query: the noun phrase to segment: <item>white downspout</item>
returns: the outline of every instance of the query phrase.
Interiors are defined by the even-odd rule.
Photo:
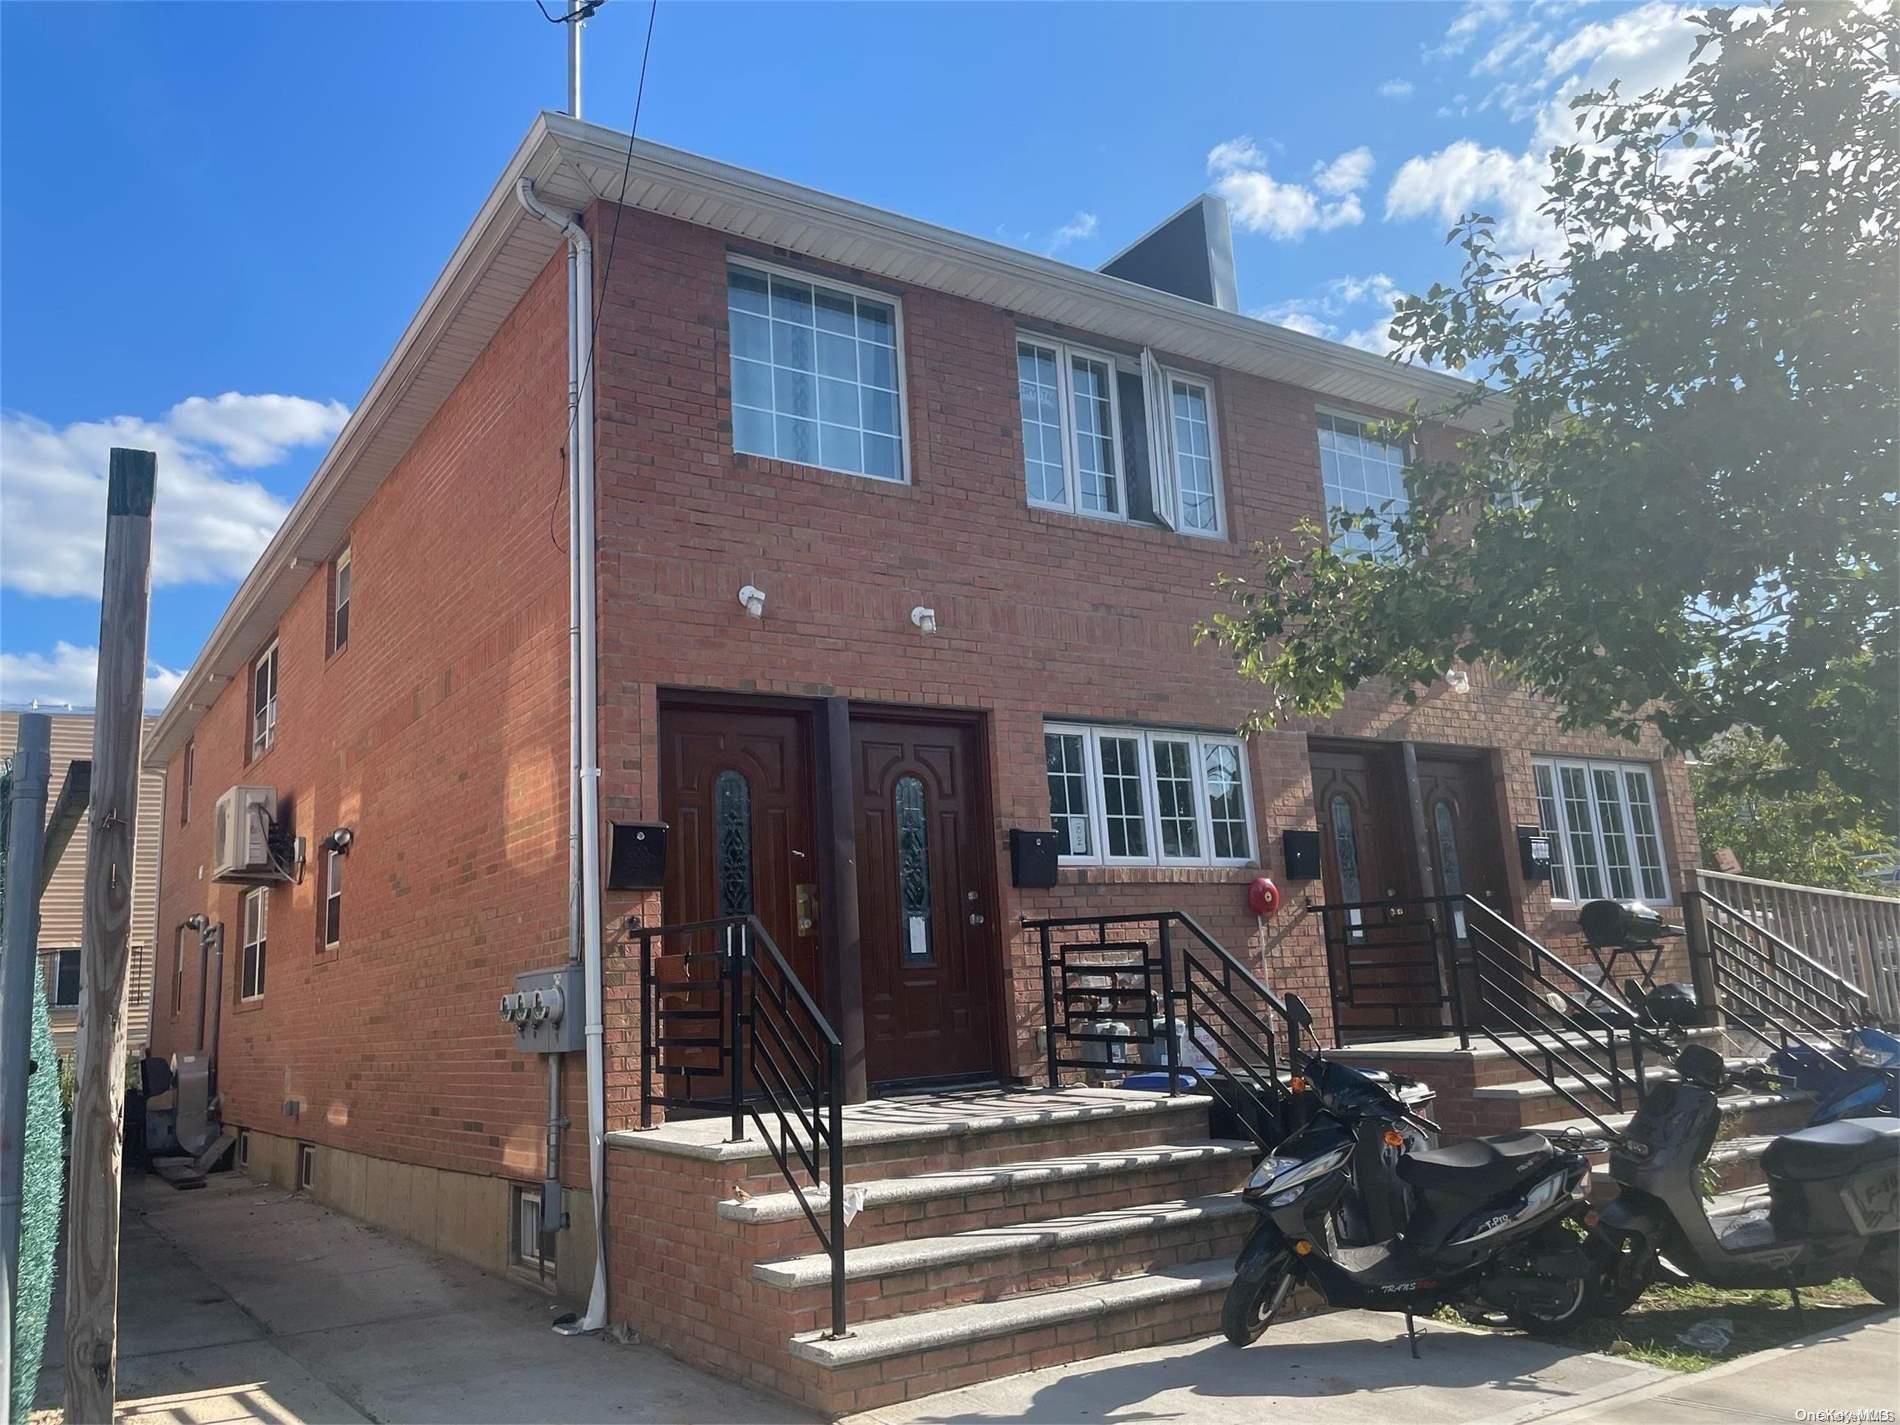
[[[601,1330],[607,1323],[607,1276],[604,1229],[604,1165],[605,1101],[598,732],[594,430],[594,374],[591,350],[593,292],[592,246],[578,215],[551,209],[542,203],[525,175],[517,185],[517,199],[529,214],[560,231],[569,244],[569,353],[571,404],[569,451],[571,635],[570,664],[575,692],[570,731],[570,749],[575,755],[572,796],[579,809],[579,928],[585,986],[585,1028],[589,1169],[596,1252],[594,1279],[585,1316],[558,1328],[569,1334]]]

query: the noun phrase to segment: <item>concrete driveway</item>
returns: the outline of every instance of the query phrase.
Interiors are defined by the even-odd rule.
[[[128,1181],[122,1229],[119,1378],[120,1419],[173,1425],[225,1425],[229,1422],[431,1422],[606,1421],[765,1425],[813,1419],[797,1407],[700,1374],[650,1347],[556,1336],[548,1327],[557,1310],[545,1295],[389,1237],[300,1197],[226,1173],[201,1191],[178,1192],[152,1178]],[[36,1406],[57,1407],[63,1398],[58,1304]]]

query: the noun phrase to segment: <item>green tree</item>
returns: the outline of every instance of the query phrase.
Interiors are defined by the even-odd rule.
[[[1731,850],[1746,875],[1836,889],[1893,894],[1896,888],[1871,881],[1870,873],[1894,865],[1900,846],[1858,800],[1843,793],[1825,773],[1805,787],[1791,777],[1785,747],[1754,732],[1742,731],[1715,738],[1691,769],[1705,867],[1722,869],[1717,852]]]
[[[1268,690],[1253,725],[1332,714],[1352,687],[1385,678],[1414,696],[1456,662],[1481,660],[1554,701],[1562,723],[1634,736],[1650,725],[1685,750],[1741,725],[1780,741],[1793,772],[1813,787],[1823,773],[1883,819],[1893,812],[1900,724],[1900,589],[1896,586],[1900,208],[1900,20],[1888,5],[1786,3],[1768,13],[1706,12],[1684,79],[1631,101],[1611,90],[1577,97],[1578,143],[1552,151],[1543,210],[1558,241],[1549,252],[1501,254],[1491,217],[1470,214],[1450,236],[1464,251],[1461,280],[1400,304],[1392,324],[1397,356],[1486,375],[1462,400],[1391,423],[1387,438],[1410,440],[1454,416],[1483,428],[1408,470],[1409,508],[1336,513],[1333,529],[1362,528],[1390,550],[1376,560],[1335,553],[1329,533],[1306,525],[1292,543],[1264,546],[1255,572],[1221,580],[1233,603],[1201,627]]]

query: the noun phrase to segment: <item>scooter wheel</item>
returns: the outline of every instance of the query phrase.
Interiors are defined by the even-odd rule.
[[[1582,1321],[1601,1312],[1603,1296],[1600,1280],[1594,1273],[1586,1272],[1575,1281],[1575,1294],[1569,1298],[1561,1309],[1549,1312],[1516,1309],[1506,1313],[1510,1324],[1531,1335],[1547,1338],[1560,1337],[1574,1330]]]
[[[1900,1303],[1900,1233],[1887,1233],[1869,1239],[1855,1277],[1859,1284],[1885,1306],[1892,1307]]]
[[[1635,1305],[1654,1280],[1658,1270],[1658,1259],[1654,1249],[1638,1239],[1628,1239],[1622,1243],[1613,1242],[1600,1235],[1593,1234],[1585,1240],[1584,1250],[1599,1283],[1594,1313],[1609,1317],[1621,1315]]]
[[[1235,1278],[1225,1298],[1222,1314],[1222,1330],[1233,1345],[1243,1347],[1257,1340],[1269,1326],[1292,1288],[1293,1255],[1283,1247],[1272,1251],[1243,1252]]]

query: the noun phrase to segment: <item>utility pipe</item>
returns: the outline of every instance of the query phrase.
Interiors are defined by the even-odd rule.
[[[592,245],[578,215],[555,210],[542,203],[525,175],[517,184],[517,200],[530,215],[561,232],[568,242],[572,277],[569,312],[570,363],[577,371],[569,442],[570,552],[570,594],[574,601],[573,640],[578,673],[573,721],[578,725],[573,800],[580,805],[580,930],[586,1009],[585,1033],[590,1183],[595,1233],[595,1272],[587,1310],[580,1320],[556,1324],[565,1335],[601,1330],[608,1322],[604,1219],[605,1064],[604,1057],[597,676],[594,426],[594,377],[591,350],[593,291]]]

